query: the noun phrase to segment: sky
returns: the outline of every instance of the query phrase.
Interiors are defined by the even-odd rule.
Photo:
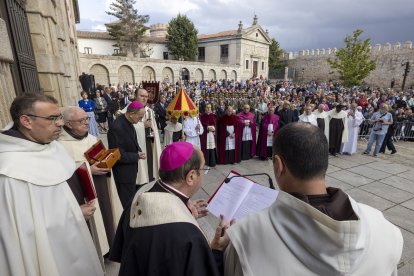
[[[346,35],[351,35],[354,30],[359,29],[363,30],[362,38],[370,38],[373,45],[379,43],[383,45],[387,42],[393,44],[397,42],[414,41],[414,0],[254,0],[137,0],[135,6],[139,14],[151,16],[147,25],[158,23],[167,23],[179,13],[184,14],[192,21],[200,34],[207,34],[237,29],[240,20],[244,28],[251,27],[254,15],[258,15],[258,22],[264,30],[268,29],[270,38],[275,38],[285,51],[297,51],[309,49],[340,48],[344,46],[344,39]],[[81,21],[77,26],[77,30],[92,31],[105,31],[105,23],[112,22],[116,18],[105,14],[113,0],[79,0],[80,16]]]

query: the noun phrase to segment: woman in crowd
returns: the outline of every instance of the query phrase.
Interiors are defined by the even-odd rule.
[[[98,137],[99,135],[98,125],[95,118],[95,112],[94,114],[95,108],[95,102],[92,100],[88,99],[88,93],[82,90],[81,95],[82,99],[78,102],[79,107],[81,108],[87,113],[89,121],[89,130],[88,132],[92,135]]]
[[[104,133],[108,132],[107,131],[107,118],[108,106],[106,100],[102,97],[101,96],[100,90],[96,90],[96,98],[94,99],[95,105],[95,110],[96,118],[98,125],[100,131]]]

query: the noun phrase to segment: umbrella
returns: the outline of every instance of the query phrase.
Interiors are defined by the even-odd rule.
[[[166,110],[167,110],[167,114],[171,117],[173,117],[177,118],[181,116],[186,117],[190,116],[190,115],[194,117],[198,114],[198,109],[197,107],[182,87],[181,87],[178,93],[177,94],[168,106]]]

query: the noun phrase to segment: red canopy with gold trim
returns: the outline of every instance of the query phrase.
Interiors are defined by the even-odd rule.
[[[190,115],[195,117],[198,113],[198,109],[197,107],[182,87],[181,87],[178,93],[177,94],[168,106],[166,110],[167,110],[167,112],[168,116],[177,118],[181,116],[187,117]]]

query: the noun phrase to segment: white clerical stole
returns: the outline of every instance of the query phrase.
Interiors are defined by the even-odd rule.
[[[245,126],[243,130],[243,134],[242,141],[251,141],[252,139],[252,134],[250,126]],[[244,123],[250,123],[250,120],[244,120]]]
[[[273,144],[273,135],[267,135],[267,147],[271,147]],[[273,128],[273,124],[268,124],[268,132],[272,132],[272,134],[274,130]]]
[[[226,138],[226,146],[225,150],[235,150],[235,139],[229,136],[227,137]],[[231,126],[227,126],[226,129],[229,135],[233,134],[234,132],[234,126],[230,125]]]
[[[211,129],[211,130],[207,132],[207,149],[214,149],[216,148],[214,136],[215,127],[213,126],[209,126],[207,127]]]

